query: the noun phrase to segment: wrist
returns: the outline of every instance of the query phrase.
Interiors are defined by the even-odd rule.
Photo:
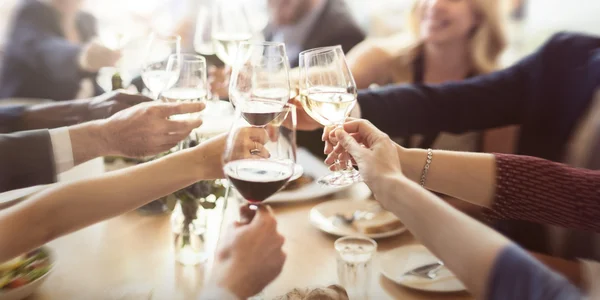
[[[408,149],[398,146],[398,156],[402,165],[403,174],[409,179],[415,182],[419,182],[422,173],[423,167],[426,161],[427,155],[427,151],[420,149]]]
[[[114,149],[109,144],[108,140],[106,137],[103,121],[95,121],[93,122],[89,122],[69,127],[69,133],[72,145],[74,162],[78,164],[100,156],[119,155],[110,150]]]

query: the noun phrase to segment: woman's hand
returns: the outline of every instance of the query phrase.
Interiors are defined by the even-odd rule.
[[[384,133],[379,130],[368,121],[364,120],[352,120],[343,125],[343,130],[339,129],[335,130],[329,129],[324,136],[325,141],[330,144],[329,154],[324,163],[331,165],[338,159],[347,152],[352,158],[353,162],[357,164],[360,172],[368,186],[377,194],[377,184],[380,178],[388,176],[401,176],[402,172],[399,158],[397,145]]]

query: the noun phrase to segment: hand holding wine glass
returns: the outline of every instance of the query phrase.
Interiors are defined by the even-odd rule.
[[[247,201],[255,207],[282,188],[293,175],[296,155],[294,119],[295,115],[294,106],[286,104],[280,113],[264,126],[254,126],[243,116],[245,103],[236,107],[236,119],[229,134],[224,155],[224,172],[226,176],[234,186]],[[246,153],[240,154],[239,149],[245,149],[249,140],[256,146]],[[287,118],[293,118],[288,123]]]
[[[299,91],[303,107],[307,114],[324,126],[334,126],[341,127],[356,103],[357,88],[342,50],[341,46],[333,46],[314,49],[301,52],[299,57],[300,71]],[[328,186],[344,186],[362,181],[360,174],[354,169],[350,160],[336,161],[337,171],[318,180],[319,183]]]

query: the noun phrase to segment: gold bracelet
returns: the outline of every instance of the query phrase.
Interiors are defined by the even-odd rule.
[[[432,160],[433,156],[433,151],[430,147],[428,150],[427,148],[427,157],[426,162],[422,171],[421,177],[420,184],[422,187],[425,187],[426,179]]]

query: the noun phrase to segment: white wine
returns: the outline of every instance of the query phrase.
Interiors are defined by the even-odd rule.
[[[316,92],[318,93],[301,94],[301,98],[304,109],[312,118],[324,126],[329,126],[343,123],[356,103],[356,95],[351,93],[329,92]]]
[[[177,81],[178,77],[178,73],[174,71],[158,70],[150,70],[142,72],[142,79],[145,85],[153,94],[157,95],[164,90],[168,89],[174,85]]]
[[[161,94],[161,100],[165,102],[197,102],[206,100],[207,96],[207,91],[203,89],[193,88],[172,88],[165,91]],[[174,115],[169,119],[177,120],[194,119],[199,116],[196,114],[182,114],[180,115]]]
[[[223,61],[227,65],[231,66],[235,61],[240,42],[249,41],[253,36],[250,34],[213,34],[214,48],[215,52],[219,59]]]

